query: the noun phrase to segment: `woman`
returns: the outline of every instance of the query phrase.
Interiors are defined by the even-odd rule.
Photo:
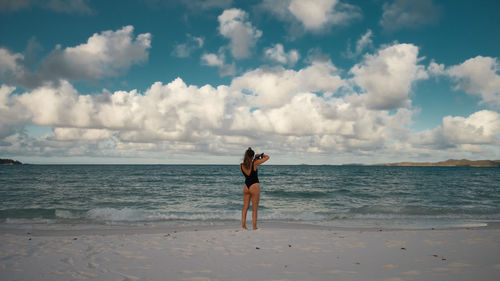
[[[246,151],[244,155],[243,163],[240,164],[240,169],[245,177],[245,184],[243,188],[243,202],[242,219],[241,223],[243,229],[247,229],[246,226],[246,216],[250,203],[250,199],[252,199],[252,208],[253,212],[252,216],[253,222],[253,229],[256,230],[257,228],[257,213],[259,201],[260,193],[260,186],[258,178],[257,167],[271,158],[263,153],[259,155],[254,159],[255,154],[253,150],[249,147]]]

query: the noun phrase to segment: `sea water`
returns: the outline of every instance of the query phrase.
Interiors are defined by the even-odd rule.
[[[58,227],[126,225],[133,226],[223,224],[239,225],[241,215],[244,178],[237,165],[20,165],[16,166],[0,166],[0,227],[11,227],[31,225]],[[266,222],[288,222],[329,226],[416,228],[480,226],[500,220],[500,168],[448,167],[386,167],[364,166],[282,166],[265,164],[259,167],[259,177],[261,184],[261,195],[259,207],[259,220]],[[247,217],[251,220],[251,207]]]

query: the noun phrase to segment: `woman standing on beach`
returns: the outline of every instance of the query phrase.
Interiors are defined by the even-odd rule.
[[[243,202],[242,219],[241,223],[243,229],[247,229],[246,226],[246,215],[249,208],[250,203],[250,199],[252,199],[252,208],[253,230],[257,229],[257,213],[260,195],[260,186],[259,182],[258,177],[257,167],[271,158],[263,153],[258,155],[254,158],[255,154],[253,150],[249,147],[246,151],[244,155],[243,163],[240,164],[240,169],[245,177],[245,184],[243,188]]]

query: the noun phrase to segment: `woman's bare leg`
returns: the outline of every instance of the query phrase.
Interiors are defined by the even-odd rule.
[[[257,228],[258,207],[259,203],[260,195],[260,186],[258,183],[251,186],[250,191],[252,202],[252,213],[253,225],[253,229],[256,230]]]
[[[243,202],[242,217],[241,221],[242,229],[247,229],[246,224],[246,218],[247,212],[249,208],[251,195],[246,185],[244,185],[243,190]]]

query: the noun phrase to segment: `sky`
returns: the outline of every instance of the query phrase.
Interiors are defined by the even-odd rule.
[[[440,161],[448,159],[500,159],[500,26],[498,1],[372,0],[361,1],[321,0],[268,0],[248,1],[226,0],[186,0],[172,1],[150,0],[97,1],[89,0],[0,0],[0,158],[12,158],[26,163],[43,164],[238,164],[248,146],[271,156],[270,164],[367,164],[406,161]]]

